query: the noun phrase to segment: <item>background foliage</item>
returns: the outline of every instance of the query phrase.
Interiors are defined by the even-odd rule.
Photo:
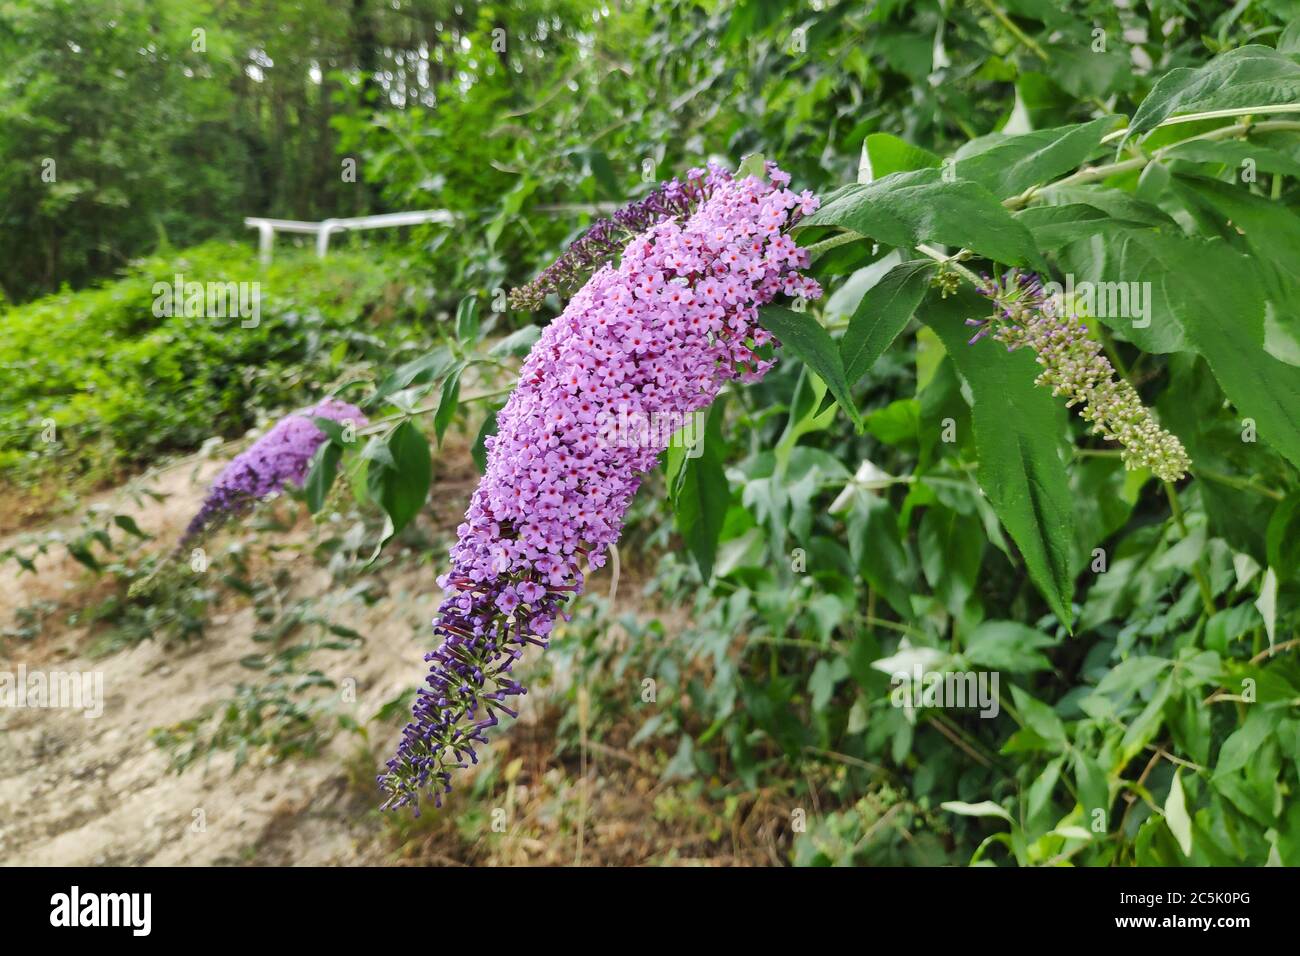
[[[0,6],[0,201],[8,297],[33,301],[5,312],[2,466],[13,482],[37,484],[52,452],[35,438],[42,418],[60,422],[57,468],[95,475],[243,432],[258,417],[333,390],[361,399],[387,426],[316,467],[306,504],[320,513],[337,472],[371,516],[365,551],[402,532],[428,496],[427,458],[453,426],[479,435],[539,317],[506,313],[500,291],[526,281],[603,209],[709,158],[772,157],[826,201],[798,238],[820,250],[814,271],[830,294],[809,312],[769,313],[788,354],[762,385],[733,391],[714,410],[705,457],[671,455],[643,493],[625,536],[661,621],[621,615],[615,640],[603,602],[593,598],[539,668],[571,661],[585,676],[593,736],[635,724],[630,743],[663,755],[662,773],[726,802],[774,789],[795,805],[822,807],[788,845],[794,863],[1300,864],[1300,666],[1296,662],[1300,436],[1300,219],[1300,22],[1293,2],[973,2],[588,4],[584,2],[212,5],[50,2]],[[1190,451],[1193,476],[1175,486],[1124,468],[1115,451],[1040,387],[1032,357],[967,339],[962,320],[988,313],[962,274],[1015,264],[1078,280],[1151,283],[1153,322],[1103,316],[1091,325],[1113,363]],[[170,247],[239,234],[242,214],[309,218],[405,208],[451,209],[456,227],[422,227],[388,246],[353,242],[325,268],[293,255],[260,273],[247,246]],[[146,306],[154,276],[261,277],[271,304],[261,332],[152,320]],[[1001,715],[893,706],[889,673],[917,662],[930,669],[999,671]],[[213,746],[269,745],[239,721],[262,699],[245,690]],[[127,268],[126,276],[84,292],[53,292]],[[311,694],[277,674],[275,700]],[[40,185],[42,158],[58,157],[58,184]],[[565,714],[557,746],[572,748],[576,713]],[[658,682],[658,705],[637,698],[642,676]],[[194,52],[192,28],[206,24],[207,51]],[[339,178],[347,158],[358,161],[358,183]]]

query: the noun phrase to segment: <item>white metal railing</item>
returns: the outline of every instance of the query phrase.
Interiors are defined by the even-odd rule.
[[[445,210],[426,210],[348,218],[334,218],[316,222],[250,217],[244,218],[245,226],[259,229],[259,257],[264,264],[271,260],[275,232],[315,234],[317,254],[322,258],[326,256],[331,234],[338,232],[393,227],[430,223],[450,223],[454,221],[453,214]]]

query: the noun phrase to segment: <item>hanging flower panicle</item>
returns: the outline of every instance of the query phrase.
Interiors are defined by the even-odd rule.
[[[425,657],[431,666],[395,755],[378,779],[389,807],[413,806],[427,793],[439,806],[456,770],[477,761],[476,749],[502,716],[516,717],[515,700],[526,692],[510,672],[528,646],[546,647],[555,621],[585,584],[581,564],[597,569],[620,533],[624,515],[644,472],[654,467],[667,442],[663,432],[619,432],[611,422],[685,416],[708,406],[728,379],[761,377],[773,363],[755,351],[775,340],[757,324],[758,309],[781,294],[812,299],[822,294],[817,283],[800,275],[809,258],[784,231],[818,204],[813,195],[788,190],[789,176],[769,163],[767,180],[752,175],[737,180],[720,167],[691,171],[684,187],[672,183],[657,192],[658,204],[636,203],[614,221],[624,230],[640,229],[619,251],[618,263],[603,264],[544,332],[523,365],[519,384],[498,417],[498,433],[486,440],[487,466],[451,552],[451,569],[438,580],[447,593],[433,626],[441,645]],[[604,250],[614,234],[599,233],[578,258]]]
[[[992,300],[996,310],[990,318],[967,320],[967,324],[978,329],[969,342],[974,343],[988,334],[1012,350],[1031,347],[1043,369],[1035,383],[1052,389],[1053,395],[1065,397],[1067,407],[1080,406],[1080,416],[1091,424],[1093,432],[1120,444],[1122,460],[1128,468],[1148,467],[1160,479],[1173,482],[1184,477],[1192,462],[1178,438],[1160,426],[1130,383],[1117,377],[1099,342],[1087,336],[1087,327],[1074,312],[1063,316],[1054,298],[1045,292],[1038,275],[1012,270],[1000,278],[985,277],[978,291]]]
[[[688,172],[684,181],[673,179],[658,186],[645,197],[629,204],[608,218],[599,220],[570,245],[562,255],[528,284],[511,291],[509,301],[512,308],[528,312],[540,308],[547,294],[554,292],[564,295],[573,292],[600,266],[617,258],[632,238],[666,219],[683,219],[691,214],[710,193],[709,170],[695,169]],[[800,200],[805,202],[812,193],[805,192]]]
[[[307,411],[286,416],[250,447],[231,461],[214,480],[200,509],[189,524],[181,540],[182,547],[191,542],[212,525],[247,508],[257,501],[282,490],[288,484],[301,486],[314,454],[327,437],[313,422],[312,418],[323,418],[360,427],[368,421],[358,407],[335,399],[327,399]]]

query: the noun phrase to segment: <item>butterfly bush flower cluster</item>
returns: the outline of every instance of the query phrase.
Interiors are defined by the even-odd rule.
[[[438,579],[446,594],[433,626],[441,645],[425,658],[432,665],[395,754],[378,780],[387,797],[384,807],[412,806],[429,793],[437,806],[451,787],[452,771],[477,761],[476,748],[502,715],[516,717],[513,700],[526,692],[510,673],[528,646],[546,647],[555,621],[584,586],[584,570],[602,566],[644,472],[654,467],[666,441],[658,433],[646,443],[608,441],[609,428],[620,419],[688,415],[709,405],[727,380],[758,378],[774,364],[759,352],[774,339],[757,324],[758,309],[781,294],[812,299],[822,294],[819,285],[799,273],[809,259],[784,230],[818,206],[815,196],[788,190],[789,176],[769,163],[767,181],[754,175],[737,180],[719,166],[691,172],[684,187],[668,183],[656,204],[638,203],[621,221],[641,229],[620,251],[618,262],[601,266],[542,335],[523,364],[519,384],[498,417],[498,433],[486,440],[487,466],[451,552],[451,570]]]
[[[575,290],[598,267],[619,257],[631,239],[666,219],[680,219],[689,215],[709,193],[708,170],[696,169],[688,172],[685,182],[674,179],[660,185],[645,197],[626,206],[610,218],[597,221],[552,264],[530,283],[511,292],[509,299],[512,308],[528,311],[537,310],[549,292],[567,293]]]
[[[232,460],[213,482],[201,507],[188,526],[180,545],[190,543],[213,524],[284,488],[288,484],[301,486],[314,454],[327,437],[313,422],[312,418],[322,418],[359,427],[368,421],[356,406],[334,399],[327,399],[309,410],[285,417],[249,448]]]
[[[1087,336],[1087,328],[1076,314],[1061,315],[1055,300],[1045,292],[1037,275],[1012,270],[999,279],[986,277],[978,290],[993,301],[996,310],[991,318],[967,319],[967,324],[979,328],[970,341],[974,343],[988,333],[1012,350],[1031,347],[1043,369],[1035,383],[1052,389],[1053,395],[1066,397],[1066,407],[1081,406],[1080,416],[1091,424],[1093,432],[1121,444],[1121,457],[1127,468],[1147,467],[1162,480],[1173,481],[1183,478],[1192,463],[1178,437],[1159,426],[1130,383],[1117,377],[1100,344]]]

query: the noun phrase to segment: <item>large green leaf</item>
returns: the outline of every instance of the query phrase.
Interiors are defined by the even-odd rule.
[[[851,386],[861,379],[907,324],[923,297],[935,266],[931,260],[919,260],[899,264],[861,298],[841,341],[839,349],[847,384]]]
[[[1117,124],[1117,117],[1107,116],[1085,123],[1040,130],[1001,139],[982,151],[959,159],[956,163],[956,176],[982,184],[997,197],[1006,198],[1018,195],[1030,187],[1045,183],[1065,173],[1073,171],[1096,153],[1100,147],[1102,136]]]
[[[411,386],[425,384],[436,380],[446,374],[455,364],[455,358],[445,346],[438,346],[425,355],[404,364],[389,375],[382,381],[367,403],[373,407],[378,405],[382,399],[389,395]]]
[[[1252,167],[1258,172],[1275,173],[1300,178],[1300,162],[1278,150],[1270,148],[1257,142],[1242,140],[1212,141],[1201,140],[1179,144],[1163,152],[1165,161],[1178,160],[1226,165],[1238,174],[1245,168]]]
[[[1040,200],[1053,204],[1083,203],[1101,210],[1117,220],[1177,230],[1177,224],[1171,216],[1159,207],[1122,190],[1095,184],[1081,186],[1052,186],[1039,195]]]
[[[391,465],[381,464],[379,458],[370,462],[368,479],[372,497],[379,501],[390,519],[392,527],[386,539],[401,531],[420,510],[427,499],[432,471],[429,445],[424,436],[411,421],[407,420],[396,427],[385,443],[388,453],[391,457]]]
[[[1145,316],[1139,317],[1133,309],[1094,308],[1088,318],[1097,320],[1147,353],[1162,354],[1187,350],[1191,347],[1177,310],[1170,302],[1167,295],[1165,268],[1137,238],[1150,230],[1131,230],[1112,238],[1101,234],[1074,242],[1058,251],[1058,258],[1062,271],[1072,276],[1077,289],[1089,282],[1099,301],[1103,297],[1109,300],[1108,289],[1123,289],[1126,296],[1135,288],[1142,297]]]
[[[1045,249],[1057,249],[1079,240],[1097,238],[1109,238],[1121,232],[1138,228],[1146,228],[1147,224],[1113,217],[1101,209],[1086,203],[1066,203],[1058,205],[1032,206],[1016,214],[1016,219],[1028,228],[1039,246]]]
[[[445,380],[440,394],[439,403],[434,418],[434,424],[436,439],[440,446],[447,428],[454,417],[459,407],[459,385],[463,367],[458,367],[451,372]]]
[[[1011,694],[1023,725],[1050,743],[1064,749],[1067,743],[1067,736],[1063,722],[1052,707],[1029,694],[1016,685],[1011,685]]]
[[[304,483],[304,491],[309,511],[314,514],[320,511],[333,484],[342,452],[342,448],[332,441],[327,441],[321,447],[316,456],[310,471]]]
[[[719,539],[730,500],[730,490],[724,471],[721,457],[723,444],[721,429],[724,411],[724,401],[715,402],[709,413],[703,440],[697,447],[699,454],[695,457],[685,457],[679,477],[675,483],[674,508],[675,524],[695,559],[705,582],[711,578]]]
[[[1051,662],[1040,650],[1056,644],[1054,639],[1026,625],[1010,620],[984,621],[967,637],[963,653],[967,660],[979,667],[1016,673],[1029,673],[1051,669]]]
[[[497,433],[497,419],[499,408],[493,408],[488,411],[484,419],[471,450],[471,455],[480,474],[486,473],[487,464],[487,451],[485,445],[486,438]]]
[[[1073,513],[1067,473],[1062,458],[1063,410],[1048,390],[1033,385],[1039,368],[1029,349],[1009,352],[990,340],[968,346],[965,318],[987,314],[988,303],[968,291],[949,298],[925,303],[918,314],[938,335],[973,394],[972,423],[979,465],[976,477],[999,519],[1018,546],[1030,577],[1058,618],[1069,626],[1071,619],[1072,580],[1070,571]]]
[[[477,338],[480,326],[478,298],[473,295],[464,296],[458,306],[456,316],[456,337],[461,343],[472,342]]]
[[[978,575],[985,544],[985,536],[976,515],[961,513],[936,503],[928,506],[918,528],[918,542],[921,553],[921,567],[935,595],[955,618],[960,616],[978,584]]]
[[[894,173],[940,166],[942,160],[936,155],[888,133],[872,133],[864,139],[857,180],[861,183],[868,183]]]
[[[1223,53],[1199,68],[1182,68],[1171,70],[1158,80],[1135,114],[1128,130],[1127,137],[1140,136],[1153,129],[1169,117],[1187,113],[1259,106],[1294,104],[1300,109],[1300,64],[1290,57],[1260,45],[1249,45]]]
[[[1300,216],[1279,202],[1252,194],[1243,187],[1203,177],[1177,176],[1171,181],[1174,187],[1187,201],[1201,204],[1217,217],[1222,229],[1232,236],[1234,230],[1243,234],[1248,245],[1258,259],[1273,263],[1292,284],[1300,281]],[[1287,301],[1278,303],[1295,309],[1300,303]]]
[[[503,357],[510,356],[521,357],[527,355],[541,335],[541,328],[534,325],[529,325],[521,328],[495,343],[489,350],[489,355],[496,357]]]
[[[800,312],[776,306],[766,306],[759,313],[760,324],[774,335],[824,381],[831,393],[858,427],[862,428],[862,420],[853,400],[839,350],[826,331],[809,312]]]
[[[1163,270],[1157,278],[1162,293],[1196,350],[1205,358],[1223,390],[1243,417],[1254,419],[1260,436],[1295,465],[1300,466],[1300,369],[1279,360],[1265,350],[1265,305],[1262,274],[1252,258],[1233,251],[1223,241],[1206,241],[1185,237],[1142,233],[1133,238]]]
[[[977,183],[956,179],[949,182],[938,169],[924,169],[911,172],[895,173],[867,184],[849,185],[833,192],[820,209],[800,222],[799,229],[815,226],[837,226],[900,248],[909,248],[925,241],[966,248],[997,262],[1044,267],[1029,231],[1015,220],[992,193]]]
[[[865,490],[857,490],[854,496],[853,509],[846,521],[852,555],[862,575],[905,621],[913,617],[909,594],[911,561],[899,532],[897,514],[884,498]]]

